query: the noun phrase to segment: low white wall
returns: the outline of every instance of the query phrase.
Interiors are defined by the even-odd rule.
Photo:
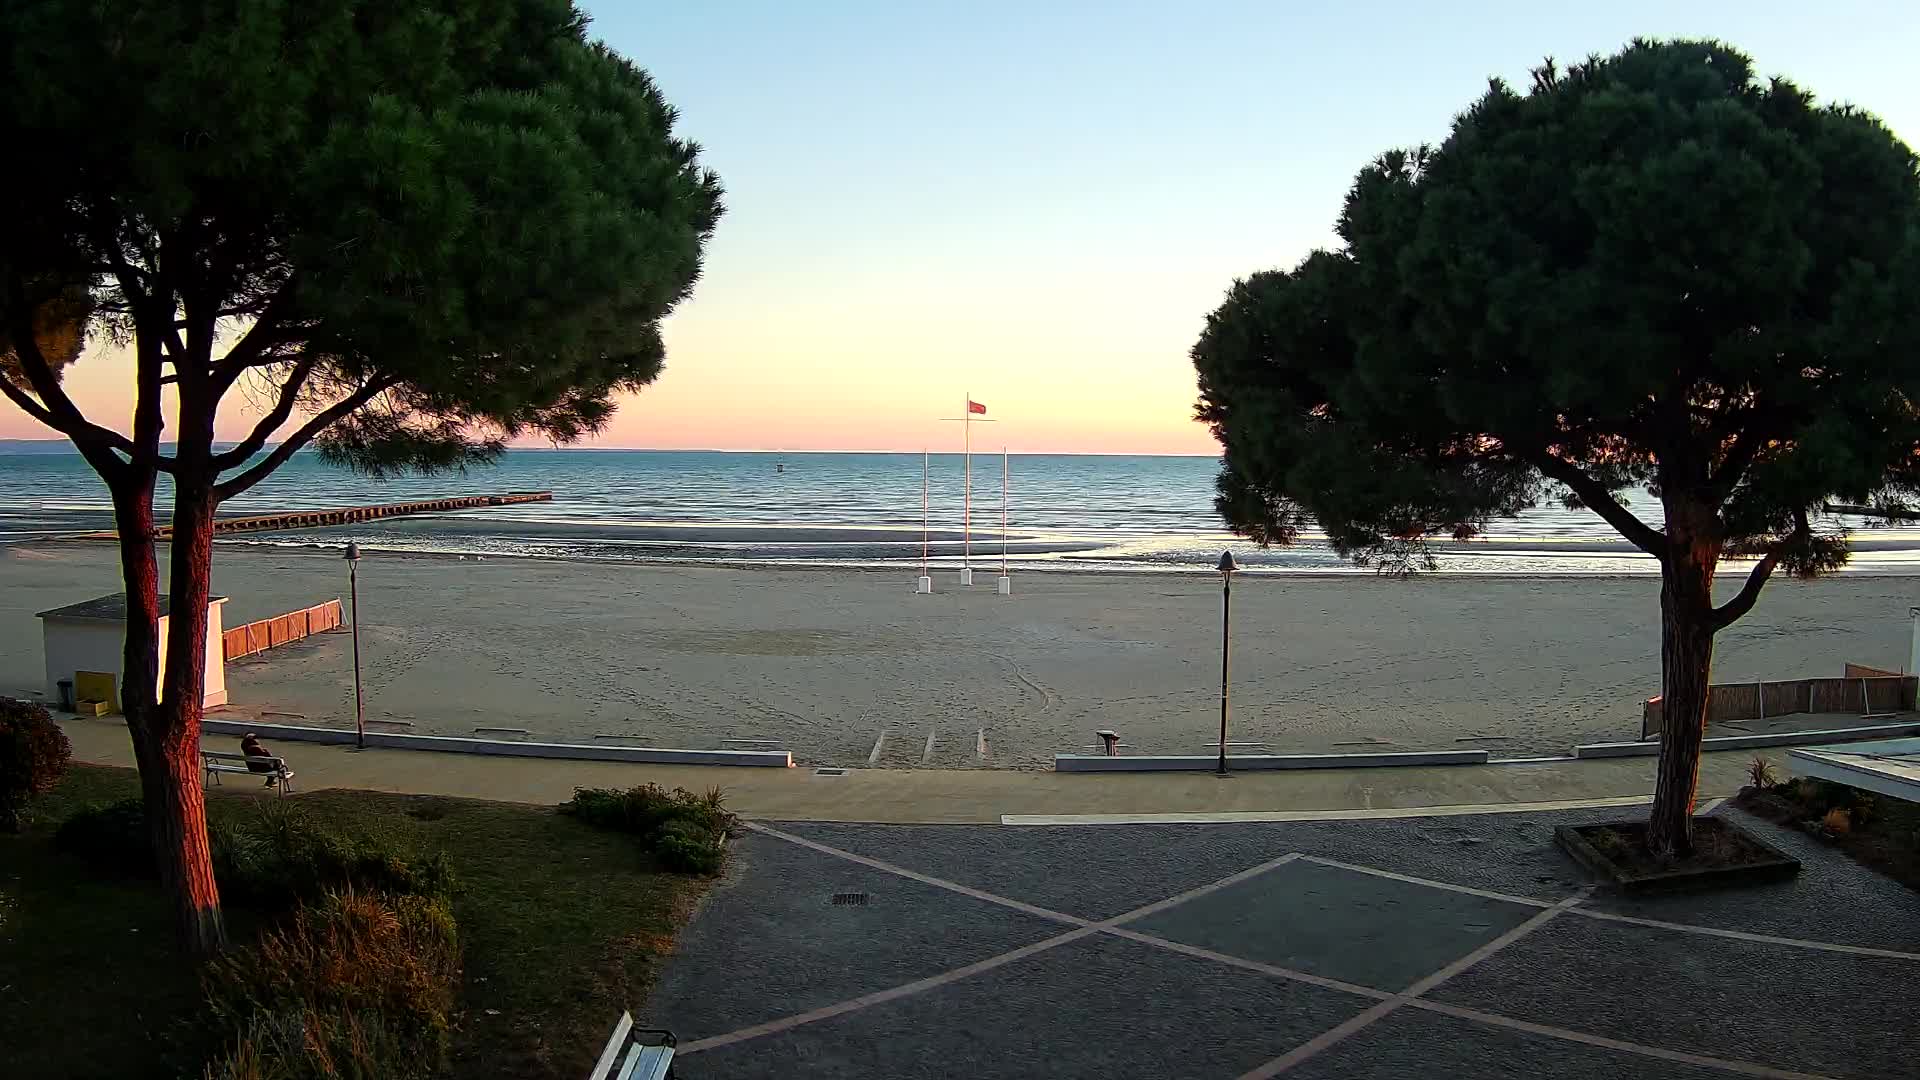
[[[1735,750],[1798,745],[1814,745],[1850,741],[1879,739],[1920,734],[1920,719],[1896,723],[1834,729],[1825,729],[1708,737],[1703,740],[1703,751]],[[1575,745],[1574,753],[1577,758],[1651,756],[1659,754],[1661,742],[1654,740]]]
[[[793,767],[790,751],[752,751],[706,750],[492,740],[445,736],[411,735],[369,731],[364,738],[368,747],[562,759],[617,761],[657,764]],[[355,730],[302,726],[264,724],[207,717],[202,721],[202,732],[236,736],[252,731],[266,741],[274,740],[349,745],[356,743]]]
[[[1227,755],[1229,771],[1436,765],[1468,765],[1489,763],[1489,752],[1482,750],[1424,751],[1335,754],[1271,755]],[[1055,770],[1059,772],[1207,771],[1217,768],[1219,756],[1156,756],[1056,755]]]

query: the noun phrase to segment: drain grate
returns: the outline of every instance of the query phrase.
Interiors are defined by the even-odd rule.
[[[843,768],[833,768],[824,767],[815,769],[815,776],[843,776],[847,774],[847,769]]]
[[[832,906],[867,906],[869,899],[868,894],[864,892],[833,893],[831,900]]]

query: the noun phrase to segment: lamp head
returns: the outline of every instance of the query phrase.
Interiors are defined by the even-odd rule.
[[[359,550],[356,542],[350,541],[346,547],[344,555],[345,560],[351,562],[356,562],[360,556]]]
[[[1224,575],[1230,574],[1236,571],[1238,567],[1231,551],[1223,551],[1217,566],[1218,571]]]

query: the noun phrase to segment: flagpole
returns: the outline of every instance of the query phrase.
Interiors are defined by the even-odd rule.
[[[997,585],[998,592],[1002,595],[1011,595],[1011,582],[1008,573],[1008,498],[1010,466],[1007,448],[1003,444],[1002,497],[1002,566]]]
[[[932,590],[932,583],[928,566],[929,554],[929,497],[930,451],[923,448],[923,531],[922,554],[922,572],[916,582],[916,592],[930,594]]]
[[[964,460],[963,483],[963,566],[961,581],[962,585],[971,585],[970,543],[971,476],[970,430],[972,410],[972,402],[969,390],[963,402],[962,418],[963,426],[963,456]]]

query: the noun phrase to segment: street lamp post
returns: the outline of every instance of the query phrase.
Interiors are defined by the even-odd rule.
[[[1228,777],[1227,746],[1230,707],[1229,692],[1230,657],[1231,597],[1231,579],[1238,567],[1230,550],[1223,552],[1217,566],[1223,581],[1222,665],[1220,703],[1220,729],[1218,755],[1217,776]]]
[[[350,586],[350,597],[352,612],[353,659],[356,715],[356,749],[365,749],[365,733],[361,676],[360,645],[358,621],[357,584],[357,563],[359,559],[359,550],[356,543],[350,541],[346,548],[344,557],[349,566]]]

